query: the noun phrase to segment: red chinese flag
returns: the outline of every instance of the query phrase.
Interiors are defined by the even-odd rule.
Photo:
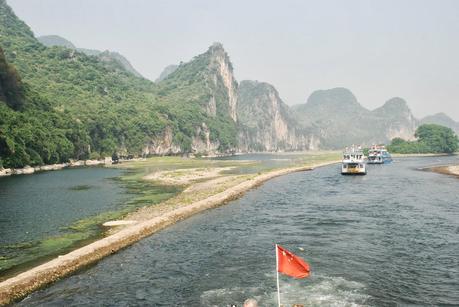
[[[277,249],[277,268],[278,272],[282,273],[289,276],[296,278],[304,278],[309,277],[310,273],[310,268],[308,263],[307,263],[301,258],[297,256],[289,251],[278,245],[276,245]]]

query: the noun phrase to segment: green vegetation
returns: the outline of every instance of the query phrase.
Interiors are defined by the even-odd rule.
[[[77,122],[72,120],[66,115],[54,111],[49,104],[22,82],[15,68],[7,63],[2,49],[0,47],[0,165],[7,167],[20,167],[28,164],[32,165],[49,164],[65,161],[72,157],[79,156],[82,151],[81,146],[88,146],[87,136],[82,133],[81,125]]]
[[[453,153],[457,151],[459,142],[458,138],[450,128],[434,124],[425,124],[418,127],[414,136],[418,139],[415,141],[406,141],[400,138],[394,138],[388,148],[388,150],[394,153],[410,154],[411,153]]]
[[[26,24],[17,18],[4,0],[0,0],[0,45],[5,54],[0,56],[0,163],[5,167],[18,167],[63,162],[73,159],[99,158],[116,154],[121,156],[132,155],[141,156],[146,145],[153,140],[162,139],[167,126],[171,130],[174,144],[180,147],[182,152],[190,152],[193,137],[204,137],[197,134],[197,129],[204,123],[209,127],[211,139],[220,143],[220,151],[228,150],[236,145],[236,129],[225,108],[225,94],[220,76],[214,83],[215,68],[211,64],[211,50],[180,66],[164,80],[157,84],[135,76],[120,65],[61,46],[47,47],[40,43]],[[213,96],[216,100],[217,112],[215,117],[208,116],[204,107]]]

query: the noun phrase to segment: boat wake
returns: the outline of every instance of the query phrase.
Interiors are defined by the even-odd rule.
[[[297,280],[291,278],[288,282],[285,278],[281,282],[281,301],[284,306],[291,306],[295,304],[300,304],[306,306],[358,307],[363,306],[369,306],[365,303],[370,299],[369,295],[365,294],[365,285],[354,281],[349,281],[341,277],[321,276],[317,275],[309,279]],[[251,287],[247,288],[237,287],[232,288],[214,289],[206,291],[201,295],[201,306],[230,306],[234,304],[238,306],[242,306],[243,301],[248,298],[253,298],[257,300],[260,306],[277,306],[277,293],[275,290],[258,287]]]

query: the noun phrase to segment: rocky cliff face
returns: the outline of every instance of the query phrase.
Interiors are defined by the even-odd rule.
[[[319,145],[311,130],[301,128],[296,122],[290,112],[289,108],[281,99],[275,88],[271,84],[254,81],[242,81],[239,86],[238,111],[238,118],[240,127],[238,138],[240,151],[287,151],[317,149]]]
[[[196,132],[192,139],[192,152],[197,153],[210,154],[218,152],[220,144],[219,140],[212,141],[210,137],[210,130],[204,122],[202,125],[196,128]]]
[[[238,99],[237,91],[238,85],[234,77],[232,65],[227,54],[220,43],[215,43],[209,48],[208,52],[210,60],[208,66],[210,73],[209,79],[210,79],[212,91],[207,110],[210,116],[215,116],[219,107],[224,116],[225,115],[229,114],[233,121],[237,122],[237,97]],[[220,106],[217,106],[218,94],[222,95]]]
[[[167,127],[162,134],[157,136],[153,138],[148,142],[143,150],[143,155],[173,155],[178,154],[182,152],[182,148],[178,145],[174,143],[173,138],[173,133],[172,128]]]
[[[172,128],[167,127],[163,133],[153,138],[148,142],[143,150],[143,155],[173,155],[182,154],[188,152],[174,141],[174,133]],[[219,152],[219,144],[218,140],[214,141],[210,140],[210,131],[206,124],[204,123],[200,126],[196,127],[195,132],[191,140],[191,153],[208,154]]]

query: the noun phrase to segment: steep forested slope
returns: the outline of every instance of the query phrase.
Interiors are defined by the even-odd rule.
[[[81,123],[73,119],[64,113],[55,111],[50,104],[28,86],[24,84],[15,68],[7,62],[0,47],[0,167],[19,167],[29,164],[55,163],[68,160],[69,158],[87,155],[89,147],[89,141],[87,133]]]

